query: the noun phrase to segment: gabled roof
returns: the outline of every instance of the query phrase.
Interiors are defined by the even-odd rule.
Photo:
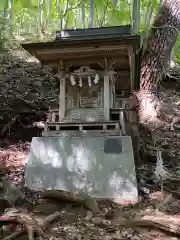
[[[133,35],[131,32],[131,25],[124,25],[126,26],[110,27],[95,28],[85,29],[78,29],[74,30],[70,29],[56,32],[56,37],[55,41],[49,42],[30,43],[26,44],[22,44],[22,47],[32,54],[34,56],[43,63],[46,64],[46,61],[59,61],[63,59],[67,59],[71,58],[71,52],[73,56],[73,51],[77,55],[81,53],[82,49],[92,49],[93,52],[98,52],[102,48],[110,47],[114,45],[118,47],[118,46],[122,45],[122,49],[124,48],[126,51],[128,46],[132,46],[138,49],[140,42],[140,35]]]

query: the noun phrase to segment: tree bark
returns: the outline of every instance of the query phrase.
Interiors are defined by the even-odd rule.
[[[161,81],[163,77],[166,73],[168,68],[172,49],[176,41],[180,28],[180,0],[165,0],[161,6],[151,29],[142,55],[141,66],[141,79],[140,90],[137,95],[138,101],[139,99],[140,108],[139,110],[140,122],[143,123],[149,120],[157,120],[158,94],[158,89]]]

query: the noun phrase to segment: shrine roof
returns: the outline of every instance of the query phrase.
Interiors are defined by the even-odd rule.
[[[121,51],[123,55],[123,48],[124,50],[124,55],[126,51],[128,46],[132,46],[137,49],[140,45],[140,36],[132,34],[131,25],[124,25],[126,26],[108,27],[95,28],[83,29],[72,29],[60,31],[56,31],[56,40],[49,42],[43,42],[22,44],[22,47],[32,54],[34,56],[43,63],[51,61],[58,61],[62,59],[70,59],[72,54],[73,58],[79,54],[80,58],[83,54],[88,55],[91,50],[92,55],[96,55],[96,53],[102,55],[107,52],[108,48],[113,48],[114,45],[114,52],[116,52],[116,46],[122,46]]]
[[[107,27],[94,28],[82,29],[70,29],[56,32],[56,41],[61,40],[78,40],[82,41],[87,40],[94,40],[107,38],[105,39],[112,39],[117,37],[115,36],[122,37],[132,34],[131,25],[123,25],[125,26]]]

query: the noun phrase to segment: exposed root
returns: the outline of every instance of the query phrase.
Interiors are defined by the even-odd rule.
[[[166,77],[168,77],[170,79],[178,80],[178,78],[174,76],[173,77],[170,73],[166,73]]]
[[[44,191],[41,195],[42,198],[47,198],[51,199],[60,200],[66,201],[73,202],[84,205],[87,209],[91,210],[94,214],[98,213],[100,211],[97,203],[95,199],[92,198],[87,195],[77,194],[75,194],[68,192],[60,190],[46,190],[48,191]]]
[[[24,230],[18,230],[20,231],[16,231],[7,236],[8,237],[3,238],[3,240],[11,240],[15,238],[20,237],[24,232]]]
[[[151,215],[145,216],[140,219],[129,219],[121,222],[120,225],[126,227],[130,228],[129,227],[133,228],[138,227],[145,227],[159,229],[159,230],[171,233],[178,235],[180,235],[180,215],[172,216],[164,214],[162,214],[158,216],[154,215]]]
[[[3,240],[11,240],[21,236],[24,232],[24,230],[20,230],[16,231],[7,236],[8,237],[3,238]]]
[[[49,237],[45,232],[47,225],[56,219],[60,216],[60,213],[58,212],[51,214],[43,219],[33,215],[33,214],[21,209],[11,208],[1,216],[0,217],[0,223],[7,224],[16,223],[18,226],[19,224],[24,228],[21,230],[15,231],[15,232],[4,238],[4,240],[11,240],[18,236],[19,236],[27,232],[29,240],[34,240],[34,237],[35,233],[38,237],[42,237],[44,239],[49,239]]]
[[[177,199],[180,199],[180,192],[176,191],[175,191],[171,189],[166,186],[163,186],[164,190],[169,193],[172,194],[173,197]]]

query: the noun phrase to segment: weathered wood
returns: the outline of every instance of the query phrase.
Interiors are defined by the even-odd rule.
[[[88,136],[89,133],[92,136],[100,136],[98,135],[108,136],[113,134],[113,136],[118,136],[122,135],[121,129],[116,130],[112,129],[110,130],[106,130],[102,129],[104,130],[87,130],[83,131],[75,130],[70,131],[72,130],[65,131],[67,130],[55,131],[44,131],[42,132],[42,136],[53,136],[51,137],[58,136],[64,136],[62,137],[68,136],[72,136],[70,137],[77,136],[75,137],[80,136]]]
[[[60,89],[59,104],[59,120],[63,120],[65,116],[65,79],[62,77],[60,80]]]
[[[125,123],[126,125],[125,120],[124,112],[122,111],[120,111],[120,118],[119,116],[121,127],[122,125],[122,130],[123,134],[126,134],[126,128]],[[123,110],[125,107],[125,103],[126,102],[122,101],[122,106]]]
[[[43,55],[48,54],[53,54],[51,53],[62,55],[64,56],[64,60],[67,56],[67,60],[69,56],[73,58],[73,56],[77,58],[79,58],[79,54],[81,57],[81,54],[86,57],[87,55],[92,56],[104,55],[105,56],[112,55],[116,56],[119,54],[124,55],[128,55],[128,51],[127,50],[128,46],[127,44],[123,45],[117,44],[119,45],[113,45],[109,46],[107,45],[101,46],[98,48],[94,48],[94,46],[93,45],[79,48],[80,49],[73,47],[75,46],[68,46],[68,48],[59,49],[59,48],[44,49],[40,48],[37,50],[38,54],[40,54],[42,53]],[[78,57],[77,55],[78,52]]]
[[[129,61],[130,76],[130,85],[131,89],[134,89],[135,85],[134,87],[135,76],[134,73],[135,68],[133,67],[135,66],[134,62],[135,56],[134,57],[132,46],[130,46],[128,47]]]
[[[61,212],[55,212],[47,216],[48,217],[41,218],[31,213],[28,213],[25,209],[11,208],[10,209],[0,216],[0,223],[7,224],[16,224],[21,225],[21,228],[12,233],[8,236],[2,239],[5,240],[11,240],[17,237],[19,237],[23,234],[27,232],[29,240],[33,240],[36,233],[41,239],[50,239],[50,235],[49,237],[45,232],[46,227],[47,228],[50,223],[54,221],[61,216]]]
[[[139,227],[144,227],[158,229],[167,232],[175,234],[179,236],[180,234],[180,220],[179,215],[176,215],[174,216],[161,213],[161,215],[151,215],[147,216],[147,215],[139,219],[130,219],[123,221],[123,219],[120,223],[121,226],[128,227],[136,228]]]
[[[54,112],[51,113],[52,122],[55,122],[56,120],[56,113]]]
[[[84,83],[83,81],[83,85],[79,92],[80,94],[80,98],[79,100],[81,109],[82,108],[88,108],[92,107],[92,108],[96,107],[96,108],[100,107],[101,104],[100,99],[100,94],[101,90],[100,83],[97,83],[95,86],[93,82],[91,87],[88,86],[87,79]]]
[[[62,121],[58,122],[55,122],[47,123],[53,126],[57,124],[60,124],[62,126],[79,126],[77,125],[82,124],[83,126],[87,126],[96,125],[94,126],[105,124],[109,125],[113,125],[117,123],[117,121],[109,121],[111,120],[107,121],[89,122],[75,121],[77,122],[66,122]]]
[[[104,76],[104,114],[105,120],[110,120],[110,111],[109,113],[110,106],[109,99],[110,101],[109,90],[109,76]]]
[[[74,122],[69,123],[61,122],[57,122],[45,123],[45,126],[44,131],[56,131],[61,130],[66,131],[64,130],[69,130],[70,127],[77,127],[76,131],[77,130],[81,131],[86,130],[85,127],[91,127],[93,130],[93,126],[95,128],[94,131],[98,126],[100,129],[101,130],[106,130],[110,127],[112,129],[116,129],[116,130],[121,128],[120,123],[116,121],[110,121],[108,122]],[[53,130],[51,129],[52,127],[53,129]]]
[[[104,109],[102,108],[73,108],[71,109],[66,111],[66,115],[64,119],[64,122],[80,122],[78,121],[87,122],[97,122],[104,121]]]
[[[60,127],[57,123],[56,127],[56,131],[59,131],[60,129]]]

